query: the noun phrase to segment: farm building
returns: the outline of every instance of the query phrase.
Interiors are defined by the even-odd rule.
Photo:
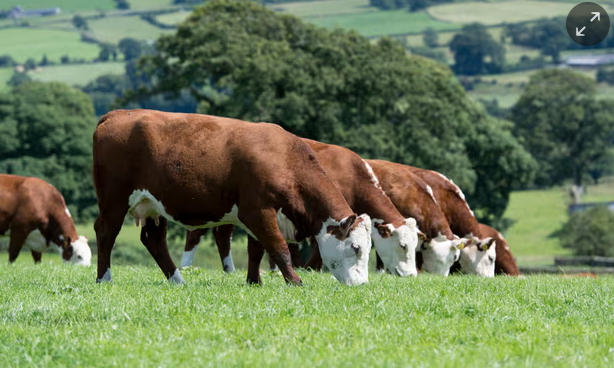
[[[56,15],[60,13],[60,9],[59,7],[43,9],[39,9],[25,10],[20,6],[14,6],[9,13],[9,17],[13,19],[18,19],[28,17],[30,17]]]
[[[565,59],[564,64],[569,67],[575,67],[594,68],[605,65],[609,65],[614,64],[614,54],[605,54],[601,55],[581,55],[571,56]]]

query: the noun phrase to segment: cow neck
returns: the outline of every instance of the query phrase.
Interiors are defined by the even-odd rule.
[[[373,219],[382,220],[384,224],[392,224],[396,229],[404,224],[405,219],[399,212],[382,189],[372,187],[370,188],[363,188],[354,199],[352,209],[357,213],[366,213]],[[373,186],[370,182],[368,185]]]
[[[296,224],[302,224],[297,229],[301,238],[302,239],[319,233],[324,222],[331,218],[338,222],[354,213],[349,206],[341,194],[328,177],[324,176],[319,180],[310,180],[302,186],[301,194],[303,206],[296,206],[292,213],[294,218],[289,218]]]
[[[66,214],[64,209],[56,211],[50,216],[45,235],[48,240],[63,248],[67,248],[71,243],[77,240],[78,236],[72,219]]]

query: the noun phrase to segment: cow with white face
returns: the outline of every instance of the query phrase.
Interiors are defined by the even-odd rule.
[[[66,206],[64,199],[57,189],[50,184],[38,178],[12,175],[0,174],[0,236],[9,237],[9,262],[13,263],[24,245],[30,249],[35,263],[40,263],[42,255],[48,248],[50,244],[54,244],[60,252],[63,262],[86,266],[90,266],[91,258],[91,251],[86,238],[77,234],[74,223]]]
[[[364,213],[370,216],[372,224],[371,234],[375,248],[384,261],[385,267],[391,274],[401,276],[416,276],[415,252],[417,245],[419,232],[415,219],[403,217],[383,191],[376,176],[368,163],[355,153],[343,147],[323,143],[307,139],[303,139],[316,154],[319,161],[352,210],[357,213]],[[228,267],[226,262],[230,259],[230,237],[232,230],[218,228],[214,233],[216,242],[225,270],[233,270],[234,266]],[[182,267],[192,265],[194,251],[205,230],[195,230],[187,234],[184,256],[182,262]],[[319,270],[322,266],[322,259],[317,246],[313,248],[313,255],[307,264],[308,268]],[[292,264],[296,266],[303,266],[297,247],[291,248],[292,256]],[[335,272],[336,268],[328,268]]]
[[[459,261],[461,268],[461,272],[471,275],[475,275],[487,277],[494,277],[495,273],[496,247],[495,238],[486,238],[475,244],[464,247],[461,252]]]
[[[420,249],[421,255],[423,261],[421,269],[428,273],[443,276],[448,276],[452,265],[459,260],[465,245],[468,241],[467,239],[461,239],[457,237],[451,240],[440,234],[440,235],[428,242],[423,242],[419,249]]]
[[[287,242],[315,236],[327,267],[337,269],[334,275],[340,283],[351,285],[364,284],[368,279],[367,263],[370,249],[371,223],[368,215],[356,216],[320,164],[313,150],[298,137],[273,124],[248,122],[206,115],[171,113],[141,109],[112,111],[101,118],[94,134],[93,149],[93,172],[100,213],[95,223],[98,246],[98,282],[112,281],[110,267],[111,251],[128,210],[142,227],[141,239],[169,281],[180,283],[185,282],[169,254],[166,239],[167,221],[173,221],[188,230],[212,228],[230,224],[241,227],[249,234],[247,283],[261,283],[259,268],[265,249],[274,260],[288,283],[300,285],[301,280],[292,267]]]

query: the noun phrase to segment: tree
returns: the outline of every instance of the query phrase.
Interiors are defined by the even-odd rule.
[[[11,86],[12,87],[16,87],[24,83],[26,83],[32,81],[31,77],[26,73],[16,72],[14,72],[10,79],[7,81],[7,85]]]
[[[39,64],[41,66],[46,66],[50,64],[50,63],[46,54],[44,54]]]
[[[0,57],[0,67],[12,67],[18,64],[17,63],[10,55],[3,55],[1,56]]]
[[[143,55],[143,47],[142,42],[133,38],[125,38],[121,40],[118,45],[118,48],[124,55],[125,60],[133,60],[137,59]]]
[[[130,9],[130,5],[128,1],[126,0],[115,0],[117,9],[124,10]]]
[[[430,27],[423,31],[423,43],[428,47],[433,48],[438,47],[439,41],[439,39],[437,31]]]
[[[586,256],[599,256],[614,257],[614,238],[611,233],[614,226],[614,214],[605,206],[597,206],[584,211],[574,213],[558,233],[559,238],[563,247],[571,249],[575,255]]]
[[[6,94],[0,94],[0,172],[12,174],[41,177],[54,185],[64,196],[70,207],[83,218],[90,216],[95,209],[96,200],[91,179],[91,137],[95,124],[91,100],[85,93],[61,83],[30,82],[19,85]]]
[[[567,33],[564,23],[559,20],[542,18],[533,29],[534,33],[532,36],[533,42],[537,42],[543,56],[551,56],[554,63],[560,63],[560,52],[568,47],[572,43]]]
[[[115,61],[116,58],[117,46],[107,43],[99,43],[100,51],[98,56],[98,60],[101,61],[109,61],[112,57]]]
[[[418,56],[408,56],[403,46],[388,37],[374,43],[354,32],[318,28],[290,15],[276,13],[255,3],[217,0],[197,8],[190,18],[179,26],[176,34],[161,37],[156,44],[158,54],[142,58],[132,78],[134,88],[127,93],[127,100],[141,101],[152,96],[178,96],[188,91],[199,104],[199,112],[248,120],[273,122],[300,136],[345,146],[368,158],[380,158],[441,171],[452,178],[468,193],[472,193],[477,181],[489,182],[491,177],[524,178],[526,165],[520,162],[500,168],[494,160],[500,160],[494,154],[485,156],[483,166],[491,164],[487,171],[472,161],[468,151],[482,131],[491,132],[490,128],[481,126],[493,124],[481,106],[468,97],[447,66]],[[510,161],[529,158],[520,145],[506,142]],[[495,212],[485,197],[476,197],[480,202],[471,203],[489,213]],[[494,183],[489,187],[501,191],[500,197],[505,198],[510,187]],[[508,167],[522,171],[508,172]],[[496,175],[492,171],[503,170]]]
[[[72,20],[72,22],[75,28],[79,30],[85,30],[83,31],[89,30],[89,27],[87,22],[85,18],[79,15],[75,15]]]
[[[596,83],[592,79],[570,70],[562,69],[548,69],[537,72],[533,75],[516,105],[512,108],[511,119],[515,124],[514,133],[521,138],[524,146],[541,164],[535,183],[540,186],[549,186],[559,184],[568,179],[572,179],[574,184],[581,186],[591,166],[604,156],[611,145],[614,129],[614,102],[606,100],[596,101],[595,96]]]
[[[476,75],[500,72],[505,64],[505,49],[500,43],[496,42],[483,24],[476,23],[463,26],[460,33],[456,34],[450,43],[450,49],[454,55],[455,63],[454,68],[457,74],[470,75]]]
[[[32,58],[28,58],[24,64],[24,68],[26,71],[31,70],[33,70],[37,68],[37,62]]]

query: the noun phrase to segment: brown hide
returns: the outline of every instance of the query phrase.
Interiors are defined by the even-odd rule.
[[[484,237],[492,237],[496,239],[495,248],[496,246],[495,273],[498,274],[506,274],[512,276],[519,276],[520,272],[507,242],[500,232],[490,226],[480,223],[479,225],[481,232]]]
[[[419,229],[426,235],[428,240],[436,237],[440,233],[449,239],[453,239],[453,233],[442,211],[426,189],[427,185],[424,181],[414,174],[404,165],[381,160],[366,160],[371,166],[383,189],[399,212],[404,217],[412,217],[416,219]]]
[[[78,237],[73,220],[67,215],[65,202],[63,197],[55,187],[45,181],[34,177],[27,177],[12,175],[0,174],[0,236],[10,230],[9,262],[14,262],[29,234],[38,229],[45,238],[48,246],[51,241],[62,248],[62,257],[66,260],[70,260],[72,256],[71,242],[76,241]],[[41,254],[37,252],[32,251],[35,262],[40,262]]]
[[[408,166],[412,172],[425,181],[431,188],[439,206],[444,214],[453,233],[460,237],[465,237],[471,234],[481,239],[482,236],[478,222],[471,211],[459,187],[454,184],[454,183],[437,172]]]
[[[95,225],[99,245],[98,268],[98,281],[110,267],[110,252],[128,207],[128,198],[135,190],[146,189],[162,204],[170,217],[181,224],[196,226],[218,221],[237,204],[239,220],[261,241],[249,243],[250,260],[248,282],[260,282],[258,270],[263,247],[275,258],[287,282],[300,283],[300,279],[292,269],[287,246],[277,225],[276,214],[279,209],[297,228],[296,240],[317,234],[324,220],[332,218],[338,221],[354,214],[320,165],[313,151],[299,138],[276,125],[264,123],[250,123],[234,119],[195,114],[168,113],[150,110],[115,110],[102,117],[94,134],[94,181],[98,198],[100,213]],[[170,279],[177,269],[169,255],[163,233],[157,232],[155,222],[148,220],[140,235],[142,240],[166,276]],[[155,232],[156,237],[150,237],[148,232]]]

